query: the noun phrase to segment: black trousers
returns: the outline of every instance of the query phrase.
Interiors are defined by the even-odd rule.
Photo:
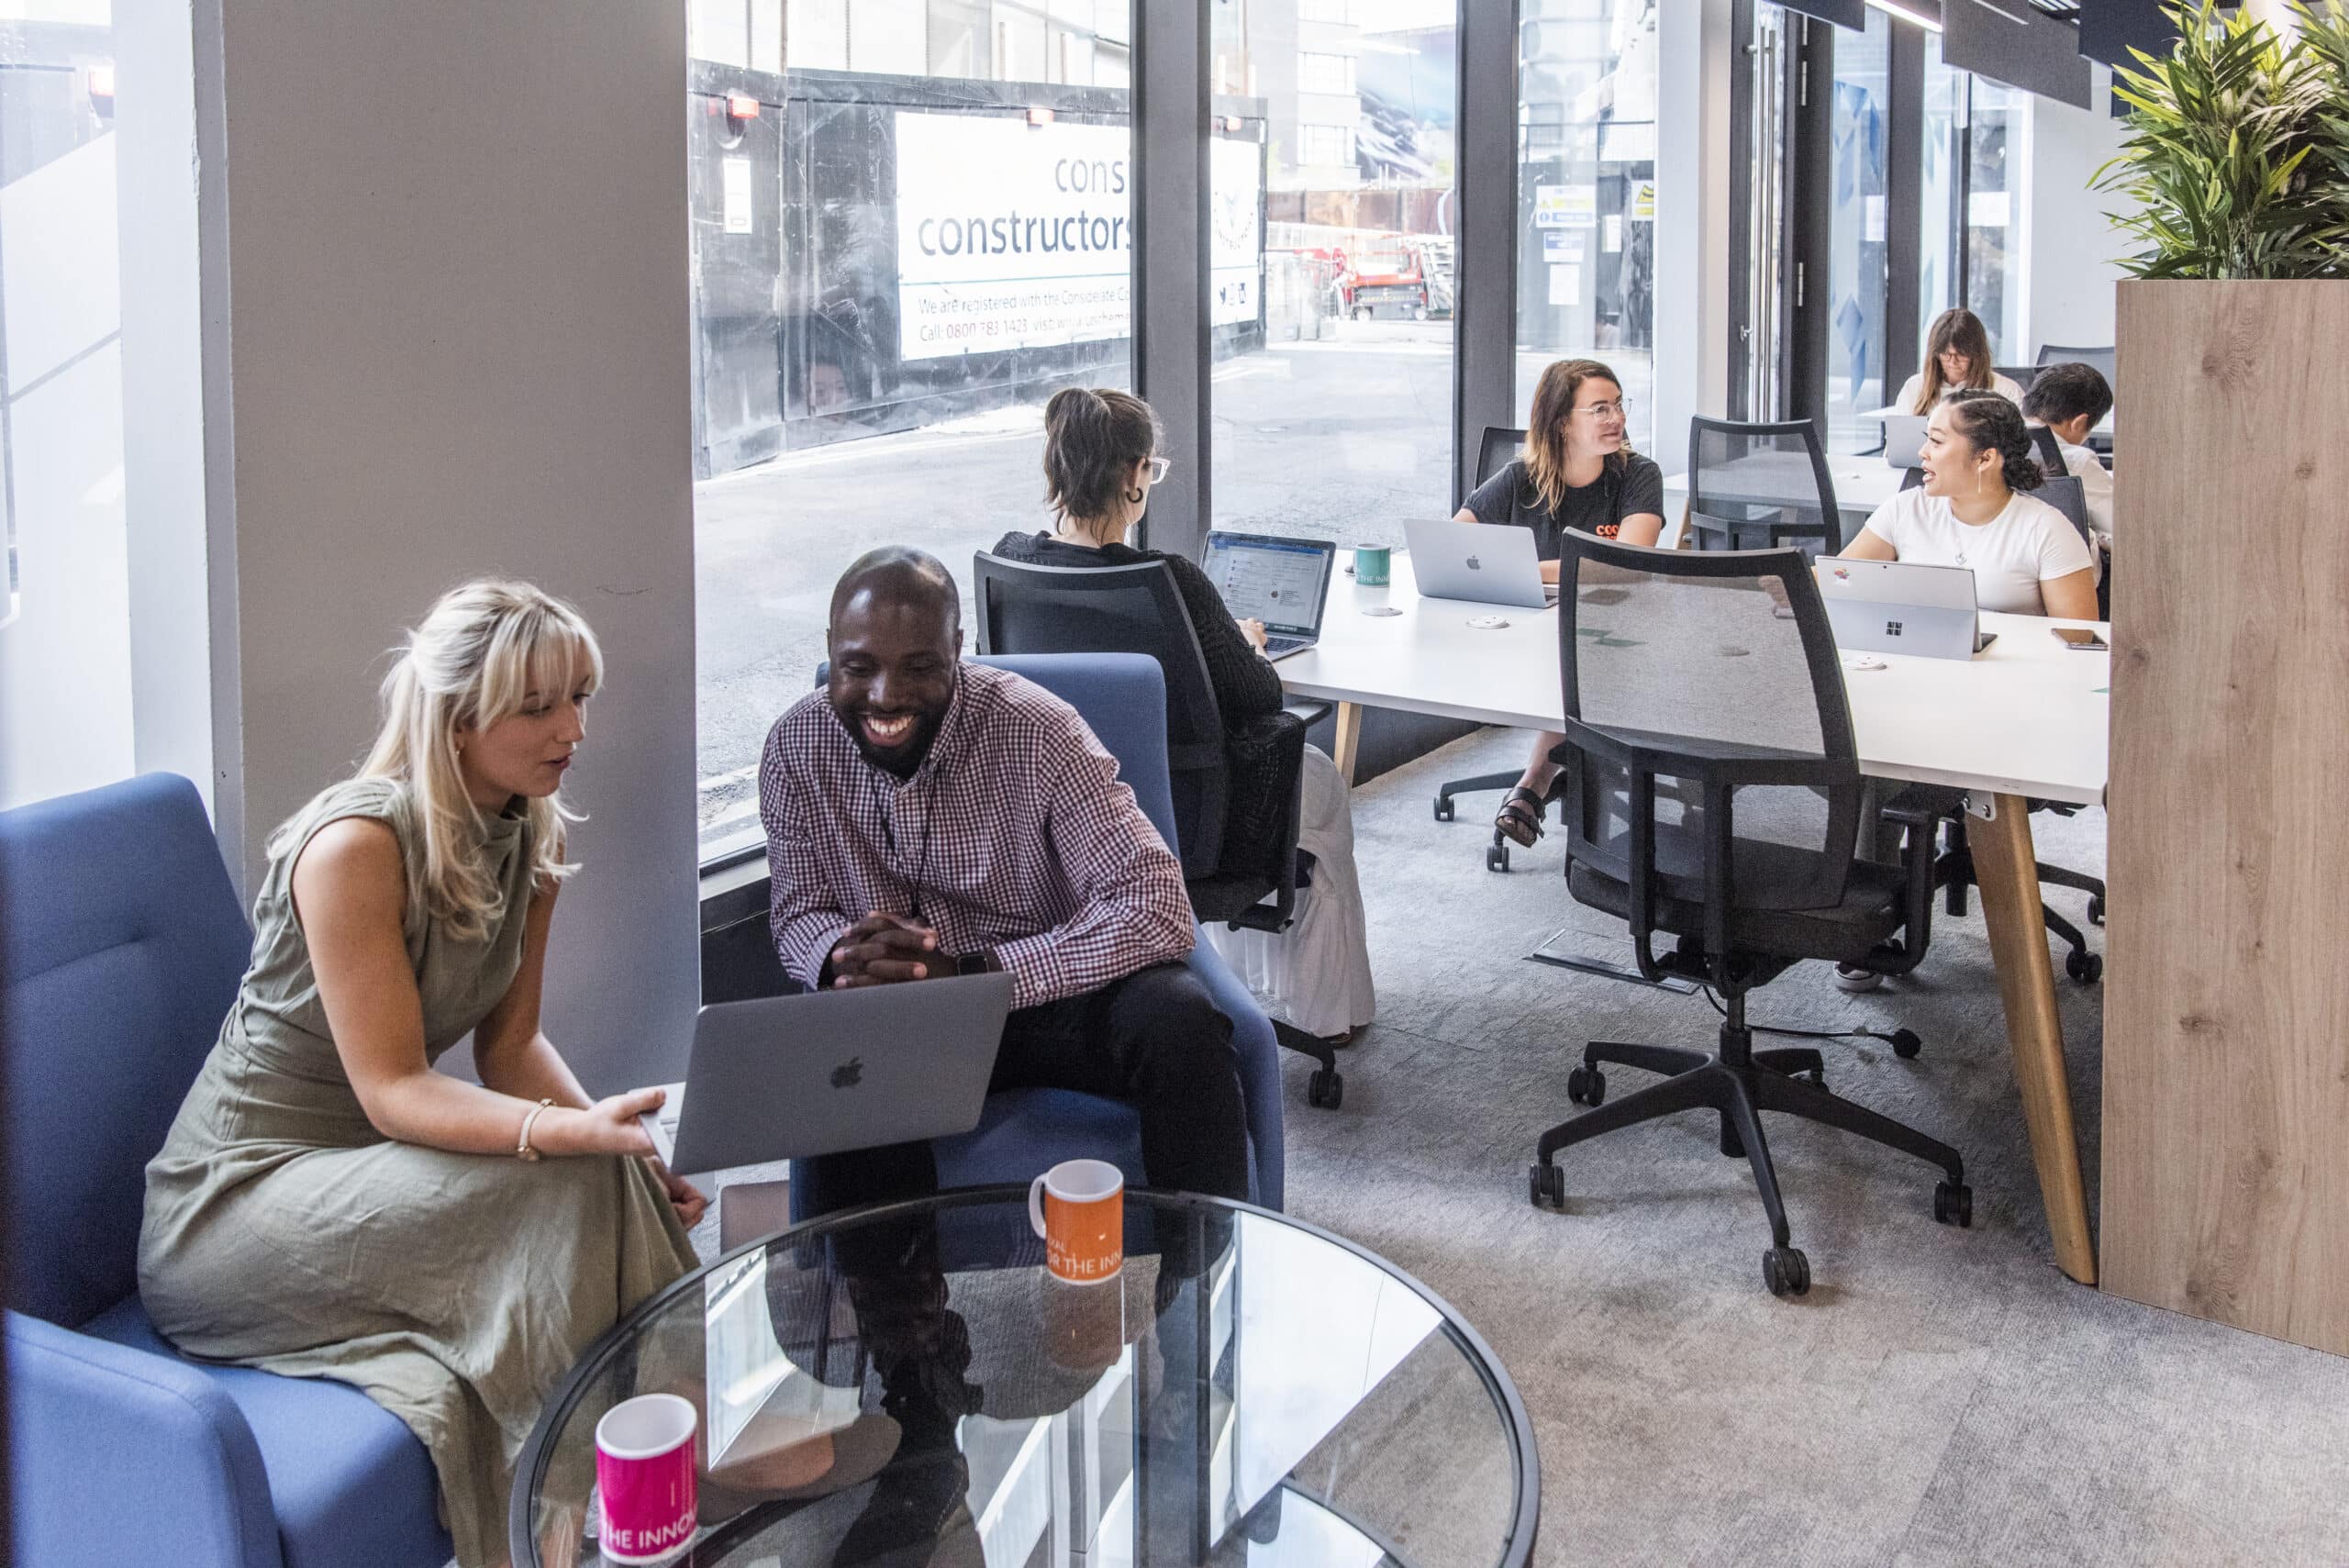
[[[1247,1132],[1231,1022],[1187,965],[1171,963],[1146,968],[1097,991],[1012,1012],[1007,1021],[989,1090],[1031,1087],[1066,1088],[1130,1103],[1140,1114],[1146,1180],[1151,1187],[1246,1200],[1249,1173]],[[808,1195],[825,1210],[924,1195],[938,1191],[938,1173],[928,1143],[910,1143],[834,1154],[806,1162]]]

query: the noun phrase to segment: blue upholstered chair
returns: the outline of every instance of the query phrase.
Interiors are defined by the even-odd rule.
[[[0,814],[0,1070],[5,1070],[10,1252],[6,1330],[14,1561],[28,1565],[168,1563],[238,1568],[439,1568],[452,1548],[437,1521],[435,1479],[426,1451],[398,1419],[349,1385],[203,1364],[182,1358],[150,1328],[135,1292],[144,1172],[215,1039],[248,962],[250,938],[197,793],[184,779],[159,774]]]
[[[999,1092],[988,1096],[980,1124],[973,1132],[938,1140],[933,1147],[941,1182],[948,1187],[1024,1182],[1058,1160],[1090,1156],[1117,1163],[1133,1186],[1143,1184],[1139,1117],[1128,1105],[1074,1091],[1030,1088]],[[1163,682],[1156,662],[1141,654],[1100,653],[986,657],[978,662],[1021,674],[1073,705],[1120,764],[1120,776],[1134,791],[1142,808],[1170,844],[1176,841],[1167,762]],[[1252,1198],[1262,1207],[1280,1208],[1285,1197],[1282,1103],[1277,1045],[1271,1025],[1247,990],[1203,941],[1187,960],[1233,1023],[1252,1148]],[[819,1161],[796,1167],[790,1197],[794,1220],[827,1211]]]

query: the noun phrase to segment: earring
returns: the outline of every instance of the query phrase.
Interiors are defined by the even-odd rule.
[[[1145,491],[1138,486],[1128,490],[1125,494],[1125,498],[1130,503],[1140,504],[1144,498]]]

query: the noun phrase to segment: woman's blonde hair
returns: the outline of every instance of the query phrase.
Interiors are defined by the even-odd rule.
[[[1574,407],[1584,382],[1604,378],[1620,390],[1621,383],[1609,366],[1589,358],[1554,361],[1542,372],[1534,392],[1522,457],[1531,484],[1544,507],[1554,513],[1564,500],[1567,486],[1565,476],[1568,455],[1561,426]],[[1620,474],[1627,469],[1633,451],[1627,436],[1620,447],[1605,462]]]
[[[483,817],[465,789],[458,760],[457,732],[463,728],[485,728],[522,710],[532,693],[550,702],[566,698],[584,672],[588,691],[600,684],[604,666],[596,638],[576,609],[527,583],[482,579],[444,594],[406,640],[382,686],[384,722],[357,777],[394,779],[405,784],[423,843],[411,851],[409,895],[462,940],[478,940],[500,912],[502,888],[477,851]],[[528,799],[525,808],[537,882],[560,881],[580,868],[563,861],[562,822],[583,820],[557,795]],[[315,804],[280,828],[268,846],[273,859],[295,851],[306,838],[318,808]]]

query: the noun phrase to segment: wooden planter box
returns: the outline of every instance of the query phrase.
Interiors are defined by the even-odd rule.
[[[2102,1281],[2117,1295],[2349,1355],[2349,282],[2127,282],[2119,286],[2115,592],[2102,1146]]]

